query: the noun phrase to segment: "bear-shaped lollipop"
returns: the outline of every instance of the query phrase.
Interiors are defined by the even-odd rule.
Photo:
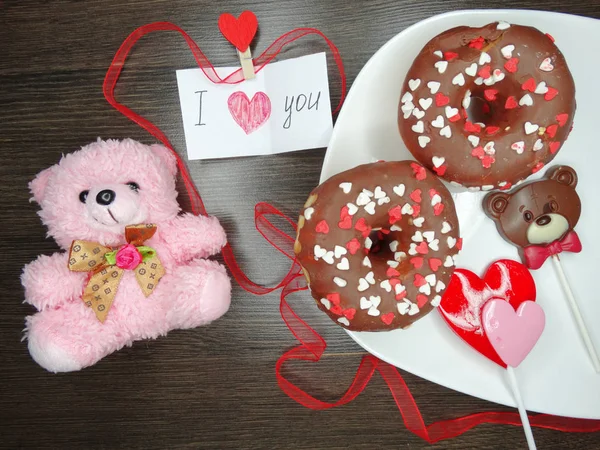
[[[555,166],[547,171],[544,178],[524,184],[510,192],[496,192],[488,194],[483,200],[483,208],[487,215],[495,221],[499,233],[509,242],[517,246],[524,264],[530,269],[539,269],[548,258],[552,259],[560,282],[564,290],[573,315],[595,370],[600,373],[600,361],[571,288],[564,272],[558,255],[563,252],[579,253],[582,249],[582,245],[574,228],[580,218],[581,210],[581,201],[575,189],[578,181],[577,174],[574,169],[568,166]]]
[[[563,251],[580,252],[582,247],[574,228],[579,219],[581,211],[581,201],[575,189],[577,182],[577,174],[570,166],[556,166],[548,171],[543,179],[523,185],[513,192],[497,192],[486,195],[484,202],[484,210],[496,223],[497,229],[506,240],[518,247],[524,264],[529,268],[534,270],[540,268],[546,259]]]

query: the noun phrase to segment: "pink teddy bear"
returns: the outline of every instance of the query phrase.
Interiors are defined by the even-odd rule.
[[[190,328],[209,323],[223,315],[230,306],[231,284],[223,266],[205,258],[218,253],[227,240],[217,218],[180,214],[175,185],[177,170],[176,160],[169,150],[159,145],[146,146],[131,139],[98,141],[62,158],[59,163],[41,172],[29,185],[34,199],[41,207],[40,216],[49,233],[65,251],[48,256],[42,255],[25,267],[22,276],[26,302],[36,307],[38,312],[26,318],[26,337],[30,354],[39,365],[52,372],[76,371],[93,364],[111,353],[136,340],[157,337],[177,328]],[[154,249],[166,272],[149,296],[144,295],[133,270],[126,265],[115,296],[103,323],[96,315],[95,311],[81,300],[91,273],[70,271],[69,250],[74,240],[92,241],[115,250],[125,247],[125,226],[151,223],[157,225],[156,233],[142,245]],[[131,255],[120,255],[131,263]]]

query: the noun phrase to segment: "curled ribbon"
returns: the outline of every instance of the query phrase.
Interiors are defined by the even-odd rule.
[[[84,290],[82,299],[85,304],[93,309],[99,321],[104,323],[118,289],[122,277],[125,270],[134,270],[137,282],[146,298],[151,294],[164,274],[164,268],[155,250],[142,244],[153,236],[158,228],[153,224],[142,224],[125,227],[125,237],[127,244],[116,250],[91,241],[76,240],[72,243],[69,255],[68,268],[74,272],[90,272],[91,276]]]

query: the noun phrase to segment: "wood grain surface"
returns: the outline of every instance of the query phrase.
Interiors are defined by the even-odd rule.
[[[152,137],[107,105],[100,87],[109,62],[125,37],[139,25],[160,20],[173,21],[191,34],[216,66],[237,63],[233,49],[217,31],[218,14],[253,9],[259,20],[260,32],[253,46],[258,53],[281,34],[295,27],[317,27],[336,43],[342,55],[350,84],[369,57],[384,43],[406,27],[435,14],[460,9],[487,7],[540,9],[600,17],[600,4],[597,0],[445,1],[258,0],[238,1],[151,0],[57,1],[0,0],[0,266],[0,446],[7,448],[204,448],[209,449],[232,448],[426,448],[429,444],[407,431],[384,383],[378,376],[352,404],[324,412],[305,409],[279,391],[273,369],[278,356],[296,343],[279,316],[277,294],[257,298],[235,287],[231,311],[219,321],[204,328],[173,332],[155,341],[138,342],[79,373],[51,375],[33,363],[21,338],[25,316],[34,311],[24,303],[19,277],[22,267],[41,253],[50,254],[58,249],[36,215],[37,206],[29,202],[27,184],[37,172],[58,161],[60,157],[99,137],[134,138],[150,144]],[[275,156],[192,162],[188,164],[209,211],[221,219],[242,266],[257,281],[270,284],[285,274],[287,262],[268,247],[253,229],[253,204],[267,200],[295,216],[309,191],[318,183],[324,149]],[[186,155],[174,70],[195,65],[183,41],[171,32],[143,38],[128,63],[117,92],[120,100],[159,124],[182,155]],[[363,350],[310,303],[300,296],[295,303],[299,311],[330,343],[320,364],[290,364],[286,371],[293,381],[326,401],[339,398],[351,380]],[[427,423],[475,412],[510,409],[457,393],[402,371]],[[486,424],[431,448],[466,449],[519,449],[527,447],[520,427]],[[571,434],[535,429],[535,436],[540,449],[600,449],[600,434]],[[313,37],[292,44],[277,59],[284,59],[325,50],[325,44]],[[330,60],[332,105],[340,98],[340,83]]]

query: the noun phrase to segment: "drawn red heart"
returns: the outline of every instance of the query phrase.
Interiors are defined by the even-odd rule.
[[[243,91],[236,91],[230,95],[227,102],[230,113],[235,121],[244,131],[248,135],[260,128],[269,118],[271,113],[271,102],[266,93],[260,91],[255,93],[251,101]]]
[[[463,269],[456,269],[440,303],[439,310],[443,318],[454,332],[469,345],[477,351],[502,367],[506,366],[493,348],[485,334],[481,321],[481,315],[483,307],[487,301],[495,298],[503,299],[509,302],[516,311],[522,302],[530,300],[535,302],[536,290],[534,281],[528,269],[523,264],[510,260],[500,260],[495,262],[490,266],[482,279],[473,272]]]
[[[221,14],[218,21],[218,26],[221,32],[227,40],[235,46],[240,52],[244,52],[247,50],[257,31],[258,25],[257,19],[253,12],[249,11],[245,11],[240,14],[239,18],[236,18],[232,15],[228,13]]]

